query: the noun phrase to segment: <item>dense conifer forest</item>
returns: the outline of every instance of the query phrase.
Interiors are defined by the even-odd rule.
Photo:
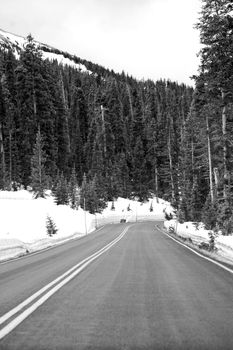
[[[85,193],[85,204],[82,194],[79,202],[92,212],[101,211],[106,202],[120,196],[127,198],[136,197],[142,202],[152,194],[170,201],[177,209],[179,220],[203,221],[208,228],[219,228],[226,234],[231,232],[233,221],[232,207],[233,163],[233,43],[232,36],[233,32],[232,1],[220,0],[203,0],[200,18],[196,26],[200,33],[202,48],[200,54],[201,61],[198,74],[194,78],[195,88],[169,81],[139,81],[124,73],[118,74],[105,68],[66,53],[65,55],[78,63],[84,64],[89,71],[83,72],[77,69],[42,59],[41,50],[50,50],[45,46],[37,46],[30,34],[18,58],[7,44],[2,44],[0,52],[0,189],[11,189],[20,185],[32,188],[38,196],[44,196],[44,189],[52,189],[56,195],[57,203],[72,203],[73,208],[77,207],[75,187],[81,188],[81,193]]]
[[[13,182],[28,186],[35,186],[38,165],[36,154],[41,153],[41,176],[42,188],[50,188],[61,178],[69,182],[73,169],[75,169],[77,183],[81,186],[86,174],[85,183],[95,187],[99,197],[109,201],[118,196],[128,197],[136,196],[141,200],[145,199],[153,192],[160,196],[175,199],[178,194],[177,166],[182,153],[181,144],[183,125],[189,111],[192,99],[193,89],[167,81],[138,81],[124,74],[116,74],[96,65],[87,65],[92,73],[81,72],[68,66],[58,65],[57,61],[51,62],[42,59],[40,50],[29,35],[24,49],[17,60],[10,49],[1,50],[1,87],[0,91],[1,125],[1,189],[8,188]]]

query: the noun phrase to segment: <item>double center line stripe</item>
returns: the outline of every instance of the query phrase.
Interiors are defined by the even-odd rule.
[[[2,316],[0,318],[0,325],[5,324],[10,318],[14,318],[0,330],[0,340],[3,338],[13,330],[40,306],[54,294],[65,285],[75,277],[82,271],[90,264],[99,257],[111,248],[122,239],[128,230],[132,225],[125,228],[118,237],[102,248],[95,253],[86,258],[77,264],[60,276],[54,280],[26,299],[17,306]],[[28,308],[25,307],[31,304]],[[38,299],[39,295],[41,297]],[[33,303],[31,302],[36,301]]]

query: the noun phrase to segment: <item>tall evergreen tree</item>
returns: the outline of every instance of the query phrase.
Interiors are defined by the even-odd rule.
[[[227,127],[228,109],[229,102],[233,101],[232,89],[233,85],[233,63],[232,59],[233,49],[233,42],[232,38],[233,28],[233,22],[231,14],[232,8],[231,1],[227,0],[220,0],[216,1],[210,0],[203,0],[203,3],[201,17],[197,27],[200,31],[201,42],[203,45],[201,52],[201,58],[200,75],[196,80],[203,79],[205,82],[205,88],[210,98],[218,100],[221,107],[221,112],[220,112],[222,123],[221,127],[222,161],[221,174],[223,186],[223,196],[224,200],[227,200],[227,185],[229,181],[230,173],[229,154],[232,150],[228,140],[229,139]]]
[[[78,209],[79,203],[79,192],[77,179],[76,174],[75,165],[72,170],[68,186],[69,188],[69,195],[70,205],[72,209]]]
[[[47,108],[49,103],[49,98],[47,98],[47,103],[41,102],[44,101],[46,91],[45,88],[45,84],[42,73],[43,67],[42,53],[41,52],[35,43],[31,35],[29,35],[24,49],[21,53],[19,63],[16,69],[16,78],[17,100],[19,115],[19,130],[20,138],[18,141],[19,145],[18,146],[20,155],[22,176],[21,177],[22,182],[26,187],[30,181],[30,164],[33,151],[33,146],[35,142],[35,138],[36,132],[39,126],[43,132],[46,143],[48,137],[52,138],[51,128],[48,130],[49,136],[45,131],[47,127],[43,124],[49,122],[47,111],[45,116],[43,112],[43,108]]]
[[[68,205],[69,203],[69,189],[67,181],[63,174],[63,172],[58,178],[57,182],[53,190],[53,194],[57,205]]]
[[[101,191],[101,189],[98,183],[98,179],[95,175],[93,179],[87,181],[86,175],[84,174],[80,195],[80,204],[83,209],[88,211],[92,214],[99,212],[103,212],[102,211],[106,206],[106,202]]]
[[[43,147],[44,149],[43,138],[42,140],[40,129],[39,129],[36,136],[36,142],[33,151],[33,155],[31,161],[31,186],[34,193],[35,198],[39,198],[40,197],[44,198],[45,197],[45,193],[46,187],[48,183],[48,178],[46,174],[45,164],[46,160],[46,156]]]

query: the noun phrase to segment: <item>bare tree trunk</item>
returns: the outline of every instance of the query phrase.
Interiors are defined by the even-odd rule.
[[[223,103],[222,114],[222,127],[223,145],[223,181],[224,179],[223,188],[223,196],[225,200],[227,197],[227,187],[228,179],[227,160],[227,140],[226,121],[226,104],[224,103],[225,97],[225,93],[222,89],[222,99]]]
[[[194,177],[193,179],[194,175],[194,143],[192,138],[191,145],[191,160],[192,174],[192,179],[194,183]]]
[[[12,130],[10,130],[9,133],[9,177],[10,187],[10,191],[12,188]]]
[[[171,184],[172,198],[174,202],[175,200],[175,187],[174,182],[173,169],[173,165],[171,151],[171,134],[170,129],[169,127],[168,144],[168,148],[169,164],[170,172]]]
[[[155,190],[156,202],[159,203],[158,196],[158,173],[157,162],[155,159]]]
[[[208,153],[208,157],[209,175],[209,179],[210,191],[211,203],[215,202],[214,201],[214,196],[213,179],[212,162],[211,147],[210,140],[209,123],[208,115],[206,115],[206,123],[207,139]]]
[[[65,125],[66,123],[65,127],[67,131],[68,145],[68,152],[70,153],[71,151],[70,138],[68,130],[69,130],[68,115],[68,108],[67,101],[65,93],[64,85],[62,77],[62,75],[60,72],[60,83],[62,91],[62,96],[63,102],[65,109]]]
[[[104,143],[104,156],[106,157],[107,148],[106,147],[106,136],[105,121],[105,110],[103,106],[101,104],[101,112],[102,124],[102,128]]]
[[[41,136],[40,127],[39,125],[38,132],[39,145],[38,154],[38,159],[39,173],[39,177],[40,187],[42,184],[42,151]]]
[[[218,198],[218,193],[219,179],[219,175],[218,168],[215,167],[213,170],[214,172],[214,179],[215,183],[216,195]]]
[[[3,187],[5,187],[6,177],[6,173],[5,158],[5,154],[3,142],[2,125],[0,122],[0,155],[1,165],[0,163],[2,170],[2,181]]]
[[[186,125],[185,120],[184,113],[182,110],[182,117],[181,136],[181,146],[180,144],[181,155],[180,159],[178,163],[178,189],[179,197],[183,196],[185,193],[185,186],[187,182],[187,158],[186,147],[185,135],[186,137]],[[192,177],[193,175],[193,152],[194,154],[193,145],[193,140],[191,144],[192,148]],[[179,199],[182,200],[182,198]]]
[[[131,93],[129,85],[127,83],[127,89],[129,98],[129,102],[131,115],[131,119],[134,120],[133,106],[132,103]]]
[[[37,109],[36,98],[34,87],[33,88],[33,105],[34,117],[36,118],[37,113]]]

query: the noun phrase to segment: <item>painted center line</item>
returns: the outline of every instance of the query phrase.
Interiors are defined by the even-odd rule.
[[[0,330],[0,339],[4,338],[7,335],[21,323],[40,306],[54,294],[65,285],[75,277],[82,271],[90,264],[99,257],[110,249],[123,238],[129,229],[132,225],[125,228],[118,237],[102,248],[95,253],[86,258],[77,264],[60,276],[45,286],[11,310],[2,316],[0,318],[0,325],[4,323],[12,317],[17,314],[19,314],[5,326]],[[28,304],[31,304],[27,309],[23,310]],[[37,298],[42,295],[38,300]],[[44,295],[43,293],[47,291]],[[32,302],[35,300],[34,304]]]

